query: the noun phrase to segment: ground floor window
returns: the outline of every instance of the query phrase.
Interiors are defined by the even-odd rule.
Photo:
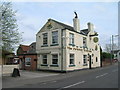
[[[87,55],[83,55],[83,65],[87,65]]]
[[[25,58],[25,66],[30,66],[31,64],[31,58]]]
[[[70,65],[73,64],[74,64],[74,54],[70,54]]]
[[[58,64],[58,54],[53,54],[52,57],[52,64]]]
[[[43,55],[42,56],[42,62],[43,64],[47,64],[47,54]]]
[[[98,62],[98,58],[96,56],[96,62]]]

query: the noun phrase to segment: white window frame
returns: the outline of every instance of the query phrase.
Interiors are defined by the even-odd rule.
[[[45,61],[43,60],[46,60],[47,63],[47,55],[48,54],[43,54],[42,57],[42,64],[48,64],[43,62]],[[46,55],[46,58],[43,57]]]
[[[74,45],[74,34],[73,33],[69,33],[69,44]]]
[[[85,37],[83,37],[83,47],[87,47],[87,38]]]
[[[86,66],[87,64],[87,55],[83,55],[83,65]]]
[[[58,54],[52,54],[52,65],[58,65],[58,56],[59,58]],[[55,64],[53,63],[53,59],[57,59],[57,63]],[[57,55],[57,58],[53,58],[53,55]]]
[[[43,34],[43,45],[47,45],[48,43],[48,33],[43,33],[42,36]],[[44,41],[46,38],[46,43],[44,43]],[[46,34],[46,36],[44,35]]]
[[[52,44],[58,44],[58,31],[52,31],[52,39]],[[55,39],[55,42],[53,42],[54,41]]]
[[[25,59],[25,66],[31,66],[31,62],[31,58],[27,57]],[[30,65],[26,64],[29,62],[30,64]],[[28,60],[29,60],[30,61],[28,61]]]
[[[70,65],[74,65],[75,61],[74,63],[75,59],[75,54],[71,53],[69,55],[69,63]],[[73,57],[71,58],[71,55],[73,55]],[[71,59],[72,61],[72,62],[71,64]]]

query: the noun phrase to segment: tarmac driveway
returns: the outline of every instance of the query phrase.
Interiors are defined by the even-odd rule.
[[[29,71],[23,70],[19,70],[20,74],[20,78],[19,76],[15,77],[11,77],[9,73],[9,75],[6,75],[2,77],[4,81],[5,78],[5,80],[9,79],[10,81],[10,79],[15,80],[13,79],[18,80],[27,79],[31,79],[40,77],[44,77],[57,75],[60,73],[51,72],[37,71]]]

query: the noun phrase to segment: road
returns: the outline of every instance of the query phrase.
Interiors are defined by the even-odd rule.
[[[90,69],[78,71],[66,73],[60,74],[56,76],[48,78],[49,80],[42,82],[36,82],[34,79],[32,83],[28,84],[29,83],[19,86],[13,88],[57,88],[57,90],[60,90],[66,88],[118,88],[118,65],[117,63],[115,64],[100,68]]]

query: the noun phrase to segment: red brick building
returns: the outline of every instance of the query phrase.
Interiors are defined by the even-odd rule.
[[[27,70],[37,70],[37,59],[36,46],[36,42],[35,42],[30,45],[29,46],[25,45],[20,45],[17,51],[17,54],[20,59],[19,61],[20,67],[20,69]]]

